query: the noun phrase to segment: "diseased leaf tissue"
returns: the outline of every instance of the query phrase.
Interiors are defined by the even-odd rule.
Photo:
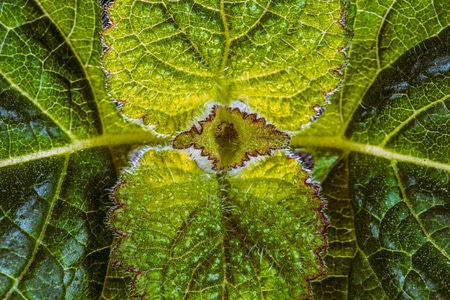
[[[100,11],[97,2],[2,0],[0,10],[0,299],[124,299],[136,296],[151,299],[372,299],[450,299],[450,193],[450,111],[450,13],[446,0],[394,1],[375,2],[367,0],[333,1],[266,0],[224,1],[151,1],[119,0],[108,9],[113,25],[102,33],[109,48],[102,60],[109,79],[101,68]],[[320,183],[322,200],[295,152],[306,150],[314,155],[313,179]],[[104,88],[107,81],[108,91],[120,104],[119,114]],[[323,116],[314,116],[315,109],[329,103]]]

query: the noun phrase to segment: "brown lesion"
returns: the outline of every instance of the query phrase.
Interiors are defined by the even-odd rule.
[[[217,171],[222,170],[229,170],[241,166],[252,157],[263,155],[269,155],[273,150],[287,148],[290,138],[287,134],[276,129],[274,125],[267,124],[264,118],[260,118],[255,114],[243,112],[237,108],[233,108],[220,106],[214,106],[210,115],[205,119],[199,122],[199,128],[194,125],[190,130],[183,132],[176,136],[173,142],[173,147],[177,149],[186,149],[190,147],[201,150],[202,155],[208,157],[213,163],[213,169]]]

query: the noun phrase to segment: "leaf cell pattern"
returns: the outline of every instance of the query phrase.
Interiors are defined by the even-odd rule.
[[[169,160],[176,151],[155,152],[153,148],[143,155],[143,164],[123,176],[124,182],[116,188],[115,198],[120,208],[110,215],[109,223],[122,237],[114,252],[115,263],[135,274],[131,293],[145,297],[223,297],[233,299],[295,298],[308,296],[310,279],[322,273],[322,266],[316,252],[323,246],[323,227],[326,222],[320,213],[321,205],[307,188],[304,192],[308,201],[298,202],[298,207],[291,207],[300,199],[281,191],[285,184],[276,176],[272,179],[279,196],[268,190],[270,179],[259,185],[260,179],[249,180],[250,184],[238,194],[236,190],[246,179],[225,172],[240,166],[251,156],[272,154],[273,150],[286,147],[289,139],[287,134],[277,130],[296,131],[309,122],[315,106],[325,104],[325,95],[339,86],[340,78],[336,72],[342,65],[345,57],[338,51],[345,46],[346,31],[339,22],[342,11],[340,3],[329,1],[233,1],[125,1],[109,8],[114,25],[103,34],[109,47],[103,62],[110,75],[112,96],[118,100],[125,115],[153,127],[157,132],[174,136],[181,130],[188,130],[192,123],[208,107],[215,105],[213,114],[174,139],[174,147],[180,149],[193,146],[213,160],[213,169],[220,172],[201,174],[207,178],[215,174],[214,189],[190,167],[194,162],[179,162],[194,173],[189,174]],[[253,185],[269,193],[237,205],[238,201],[253,189]],[[306,179],[292,178],[287,191],[295,189],[296,184],[303,186]],[[275,220],[290,230],[301,232],[284,237]],[[245,213],[249,208],[258,220],[247,229],[243,224],[253,215]],[[267,176],[276,170],[288,176],[288,169],[271,165],[273,169],[260,176]],[[229,108],[235,103],[239,103],[256,114]],[[257,174],[268,158],[261,158],[264,162],[248,168]],[[143,251],[152,254],[152,259],[135,259]],[[193,241],[177,251],[178,243],[188,238]],[[307,217],[300,226],[302,208],[314,217]],[[300,172],[298,161],[290,159],[291,168]],[[225,225],[211,226],[226,218]],[[293,212],[284,215],[279,206]],[[202,232],[201,226],[212,229],[207,233]],[[235,231],[238,239],[231,237],[228,232]],[[174,225],[172,232],[160,233]],[[258,257],[251,249],[260,248]],[[168,205],[171,209],[167,211],[159,205]],[[179,207],[180,199],[189,199]],[[236,211],[236,216],[229,215],[232,209]],[[165,168],[160,161],[167,159]],[[269,227],[278,228],[274,234]],[[226,205],[219,201],[233,201]],[[269,204],[276,198],[278,204]],[[201,186],[205,192],[199,195]]]
[[[265,0],[231,1],[124,1],[118,5],[111,6],[109,10],[114,26],[106,31],[104,35],[110,48],[104,60],[105,66],[111,76],[111,90],[113,97],[123,103],[122,111],[129,117],[142,120],[144,124],[155,126],[158,132],[174,135],[178,131],[188,130],[192,119],[203,112],[205,103],[214,101],[222,105],[228,105],[233,101],[241,101],[282,130],[298,131],[302,124],[307,124],[314,113],[312,107],[325,104],[325,94],[333,90],[339,85],[340,79],[333,70],[337,70],[343,65],[344,56],[337,51],[345,46],[345,31],[337,21],[341,18],[341,5],[336,1],[277,1]]]
[[[97,298],[101,294],[103,283],[97,279],[106,276],[112,234],[105,227],[102,220],[106,215],[108,196],[105,190],[115,182],[116,174],[110,151],[105,147],[96,147],[94,140],[104,132],[99,102],[106,93],[100,84],[100,91],[95,91],[99,78],[104,78],[98,60],[90,61],[101,54],[101,42],[94,36],[98,23],[99,9],[92,3],[76,4],[29,1],[2,1],[0,5],[0,277],[0,299],[78,299]]]
[[[119,208],[112,213],[109,220],[114,229],[122,238],[113,253],[113,258],[123,267],[136,274],[132,289],[134,295],[155,298],[172,298],[179,299],[184,297],[218,299],[267,299],[271,298],[295,299],[309,295],[308,280],[324,271],[315,251],[323,247],[325,242],[322,231],[326,222],[320,212],[322,201],[314,195],[314,189],[302,183],[307,179],[307,174],[295,160],[280,152],[268,157],[232,176],[228,176],[224,173],[205,173],[184,152],[177,150],[148,150],[142,157],[133,172],[126,172],[114,193],[115,199],[119,199]]]
[[[347,126],[344,138],[339,138],[341,143],[348,146],[340,148],[345,151],[323,183],[323,194],[330,198],[331,235],[330,248],[324,258],[327,265],[340,266],[328,270],[330,275],[313,283],[313,290],[319,299],[341,299],[346,296],[355,299],[444,299],[450,297],[450,285],[447,279],[450,273],[449,230],[449,201],[450,171],[449,161],[450,129],[449,107],[450,83],[450,32],[447,26],[437,34],[408,50],[380,73],[365,93]],[[341,197],[336,199],[336,189],[341,189]],[[334,233],[345,230],[346,234],[340,236]]]
[[[111,76],[110,85],[113,96],[123,102],[123,110],[130,118],[139,118],[159,132],[173,135],[192,126],[191,120],[204,111],[204,105],[212,101],[223,106],[239,100],[282,130],[296,131],[311,118],[311,107],[324,104],[323,95],[337,87],[341,79],[332,72],[339,70],[345,57],[335,50],[346,46],[345,31],[337,20],[346,19],[346,25],[354,34],[348,53],[350,61],[341,90],[330,96],[331,104],[318,121],[290,141],[293,148],[306,147],[315,153],[315,172],[321,177],[322,193],[328,200],[327,214],[331,222],[327,232],[328,250],[322,253],[328,274],[312,282],[313,299],[449,299],[449,176],[448,157],[449,33],[450,13],[447,1],[345,1],[344,11],[340,1],[196,1],[136,1],[110,7],[115,26],[103,34],[111,48],[103,61]],[[114,147],[133,144],[165,144],[167,139],[158,139],[138,126],[129,126],[115,114],[104,90],[105,78],[98,61],[101,51],[98,2],[13,1],[5,0],[0,3],[0,298],[42,298],[123,299],[129,297],[123,284],[128,275],[107,265],[112,237],[103,224],[107,194],[105,189],[115,183],[115,168],[124,165],[122,156],[128,149]],[[178,219],[193,221],[172,252],[183,267],[201,257],[197,273],[173,272],[176,262],[163,270],[138,275],[151,277],[148,286],[135,277],[134,292],[141,293],[150,287],[181,294],[183,288],[197,298],[201,285],[236,298],[295,297],[309,293],[305,279],[324,271],[312,250],[324,246],[322,233],[324,221],[317,212],[322,202],[304,198],[312,189],[304,190],[302,170],[291,176],[300,167],[296,162],[287,171],[278,169],[294,162],[280,152],[226,179],[207,173],[196,174],[195,164],[185,156],[193,176],[211,192],[208,197],[200,193],[193,201],[211,204]],[[304,214],[290,204],[306,202],[313,206],[307,213],[314,228],[297,232],[297,223],[272,222],[287,219],[303,220]],[[230,243],[215,247],[211,241],[196,241],[198,233],[220,233]],[[222,225],[236,236],[228,236],[214,226],[196,232],[201,221]],[[300,259],[295,249],[305,246],[297,241],[309,241],[311,245]],[[190,244],[199,244],[200,256],[186,250]],[[261,193],[270,188],[277,190],[270,201]],[[173,280],[162,286],[157,284],[160,274]],[[229,260],[228,272],[213,272]],[[220,291],[219,284],[243,281]],[[280,234],[273,236],[264,231],[268,226]],[[260,251],[262,243],[274,251]],[[161,179],[153,173],[155,187]],[[122,186],[130,189],[137,180]],[[186,278],[205,279],[190,282]],[[138,230],[129,237],[137,238]]]

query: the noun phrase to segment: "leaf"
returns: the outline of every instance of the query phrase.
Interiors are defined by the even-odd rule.
[[[290,136],[283,131],[297,131],[315,115],[313,107],[326,104],[325,95],[339,86],[340,78],[337,73],[345,58],[339,51],[346,43],[346,32],[339,22],[342,12],[340,2],[272,1],[154,1],[122,1],[109,9],[114,26],[103,33],[109,49],[104,58],[105,66],[111,76],[111,93],[120,103],[125,115],[174,138],[174,148],[183,149],[193,147],[213,161],[213,170],[221,171],[219,178],[213,178],[187,159],[172,158],[173,152],[159,148],[147,150],[140,167],[133,168],[122,176],[123,184],[118,187],[114,197],[121,208],[110,215],[111,227],[123,236],[114,251],[114,263],[135,274],[131,293],[136,296],[163,298],[198,297],[249,298],[288,298],[309,297],[309,279],[321,274],[322,266],[315,253],[325,245],[322,237],[324,218],[320,216],[321,202],[311,197],[309,189],[303,190],[306,177],[291,180],[287,195],[269,169],[234,196],[233,190],[248,180],[228,172],[251,174],[238,168],[252,156],[271,155],[275,149],[285,148]],[[279,195],[254,193],[259,195],[249,203],[243,200],[260,180],[268,187],[273,180]],[[300,171],[299,161],[292,160],[289,168],[271,166],[282,177],[294,170]],[[237,206],[234,217],[228,205],[221,204],[222,198]],[[291,208],[298,199],[305,197],[310,201]],[[256,215],[256,222],[249,228],[243,225]],[[285,227],[290,237],[285,237],[277,222]],[[248,166],[250,172],[258,173],[259,163],[255,168]],[[239,238],[228,235],[234,229]],[[274,196],[278,205],[269,203]],[[214,107],[210,117],[208,108]],[[282,213],[286,208],[292,214]],[[263,184],[259,189],[267,191]],[[250,204],[251,214],[246,212]],[[197,125],[192,123],[203,118]]]
[[[341,89],[331,97],[332,103],[314,125],[301,134],[325,136],[342,135],[354,111],[358,106],[367,90],[373,83],[379,73],[393,63],[404,53],[422,41],[435,35],[448,25],[450,16],[446,0],[431,1],[421,0],[409,5],[400,1],[391,0],[384,3],[377,3],[367,0],[352,0],[346,8],[347,27],[353,30],[353,36],[348,53],[350,62],[346,68],[344,83]]]
[[[154,135],[124,121],[120,117],[105,92],[105,75],[99,63],[102,48],[98,33],[100,26],[100,11],[96,2],[71,3],[67,2],[14,0],[0,2],[0,189],[0,299],[85,299],[98,298],[102,292],[103,280],[107,270],[112,235],[103,223],[106,214],[108,199],[107,189],[113,185],[116,179],[116,167],[114,163],[120,161],[119,151],[112,157],[109,148],[132,144],[141,141],[160,141]]]
[[[195,125],[188,131],[179,134],[174,140],[174,149],[185,149],[191,147],[201,150],[201,155],[206,156],[213,161],[213,170],[230,170],[236,167],[244,165],[244,162],[249,160],[251,156],[255,157],[259,155],[268,155],[273,150],[286,148],[289,141],[289,135],[279,131],[272,125],[268,125],[263,118],[258,118],[256,114],[251,114],[241,111],[237,108],[214,106],[211,113],[206,119],[199,122],[199,130]]]
[[[190,127],[194,118],[203,113],[205,104],[212,101],[226,106],[235,101],[243,102],[254,111],[281,130],[298,131],[302,124],[307,124],[314,113],[312,107],[326,104],[324,94],[333,90],[339,85],[340,78],[332,71],[342,67],[344,56],[336,50],[345,47],[346,33],[337,21],[341,18],[342,9],[339,1],[300,1],[296,0],[274,1],[269,0],[257,1],[141,1],[127,0],[113,5],[109,10],[114,26],[105,32],[105,38],[110,48],[105,57],[105,66],[111,75],[111,92],[114,98],[123,102],[123,112],[129,117],[155,127],[158,132],[173,135]]]
[[[323,217],[318,213],[323,202],[314,196],[312,188],[301,183],[307,179],[307,175],[296,161],[280,152],[268,157],[232,176],[222,172],[217,174],[203,172],[184,152],[173,150],[150,150],[144,153],[135,169],[123,174],[121,183],[115,188],[114,197],[120,199],[119,208],[110,217],[110,223],[122,237],[112,256],[123,267],[136,274],[132,287],[133,294],[154,298],[181,298],[186,297],[215,299],[220,298],[238,299],[297,298],[308,294],[307,279],[317,275],[323,270],[314,251],[324,246],[324,239],[321,233],[324,226]]]
[[[137,145],[152,145],[165,160],[174,152],[193,168],[193,185],[205,183],[216,187],[207,199],[212,203],[226,195],[247,210],[229,206],[224,210],[246,235],[266,244],[265,251],[252,252],[238,234],[230,239],[238,245],[221,249],[231,251],[237,278],[251,262],[255,279],[237,287],[254,298],[255,284],[271,288],[266,294],[279,299],[308,295],[308,280],[324,271],[314,251],[323,247],[321,202],[311,195],[313,189],[301,183],[306,177],[295,160],[278,151],[219,178],[196,167],[182,151],[169,150],[166,145],[172,136],[190,128],[208,106],[228,106],[241,102],[281,131],[299,133],[291,139],[291,147],[314,153],[314,173],[328,202],[327,214],[331,222],[326,234],[330,248],[323,253],[328,275],[311,283],[314,299],[450,299],[449,274],[449,140],[448,115],[449,75],[449,11],[447,1],[283,1],[197,2],[177,1],[151,3],[137,1],[112,8],[115,27],[105,34],[111,49],[103,62],[111,71],[111,93],[120,101],[128,117],[140,119],[146,127],[123,120],[104,90],[105,76],[98,61],[101,51],[98,1],[84,1],[71,4],[66,1],[2,1],[0,7],[0,298],[124,299],[130,296],[123,286],[129,275],[107,264],[112,236],[103,223],[108,202],[107,191],[115,181],[116,171],[125,165],[127,153]],[[338,23],[344,23],[355,34],[348,52],[349,64],[340,90],[330,94],[340,82],[339,71],[345,57],[334,51],[345,46],[345,32]],[[310,226],[301,238],[272,233],[292,229],[296,222],[283,222],[289,212]],[[314,106],[325,104],[324,94],[331,103],[323,115],[307,128]],[[310,210],[268,201],[266,195],[310,204]],[[144,272],[135,278],[135,293],[146,289],[142,283]],[[221,127],[226,149],[232,125]],[[212,224],[219,211],[214,210],[203,216]],[[296,245],[284,253],[283,241],[290,239]],[[170,137],[154,136],[149,126]],[[283,268],[265,268],[271,260]],[[128,187],[140,181],[134,179],[120,187]],[[154,31],[142,28],[155,21]],[[204,213],[212,206],[198,206]],[[149,54],[148,44],[158,51]],[[267,260],[258,253],[273,255]],[[295,253],[303,248],[301,259]],[[167,284],[186,284],[175,280]],[[254,227],[245,227],[250,219]],[[114,254],[122,255],[120,246]],[[199,286],[192,280],[192,290]],[[158,165],[147,162],[150,169]],[[304,268],[296,269],[300,260]]]
[[[355,36],[350,49],[350,65],[345,76],[344,87],[334,100],[339,105],[333,106],[303,135],[294,136],[291,143],[296,147],[310,147],[315,155],[318,168],[317,176],[322,180],[322,193],[328,200],[328,215],[332,224],[327,233],[330,249],[323,255],[329,275],[312,283],[314,299],[445,299],[450,297],[450,253],[447,242],[450,236],[449,160],[450,130],[449,126],[450,62],[449,16],[444,7],[444,2],[416,1],[414,7],[402,2],[394,2],[384,7],[368,4],[373,2],[357,1],[358,9],[354,24]],[[367,28],[367,18],[373,18],[373,27]],[[324,171],[331,161],[331,171]],[[311,136],[320,133],[324,135],[319,138]]]

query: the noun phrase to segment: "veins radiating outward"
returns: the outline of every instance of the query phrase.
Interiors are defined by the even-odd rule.
[[[450,169],[450,34],[448,0],[387,1],[345,0],[119,0],[109,8],[111,21],[105,18],[105,75],[98,60],[101,53],[99,1],[0,0],[0,145],[0,299],[128,299],[130,295],[156,299],[371,299],[450,299],[449,203]],[[310,151],[314,157],[313,173],[304,172],[294,148]],[[349,49],[349,69],[343,70],[347,38],[346,21],[355,35]],[[324,203],[311,183],[311,177],[320,181],[330,223],[323,212]],[[111,249],[113,234],[103,225],[112,200],[116,205],[106,217],[119,242]],[[319,122],[312,123],[312,115],[319,116],[325,104],[332,103]],[[123,115],[119,114],[104,87],[106,82]],[[333,93],[342,82],[342,94]],[[122,270],[109,265],[111,258]],[[132,276],[131,290],[125,284]],[[142,147],[127,157],[134,147]]]
[[[104,32],[110,49],[105,56],[105,67],[111,74],[111,95],[122,103],[122,112],[172,139],[172,147],[145,149],[131,171],[125,173],[113,196],[121,208],[110,214],[109,222],[116,232],[125,232],[111,255],[135,275],[131,291],[137,295],[160,295],[171,298],[194,297],[232,299],[299,298],[309,294],[308,281],[323,273],[323,265],[317,252],[324,247],[325,218],[322,214],[323,202],[314,195],[300,164],[287,149],[291,133],[299,130],[315,114],[314,107],[325,104],[324,94],[336,88],[341,80],[332,70],[339,68],[344,58],[339,50],[346,32],[335,22],[341,17],[339,3],[323,1],[270,1],[185,0],[181,1],[135,2],[131,5],[111,6],[112,21],[118,24]],[[321,66],[316,68],[306,67],[311,60]],[[141,261],[136,250],[149,255]],[[316,22],[319,15],[323,22]]]
[[[213,174],[203,171],[182,151],[170,149],[162,150],[151,149],[144,153],[133,171],[124,173],[121,181],[114,190],[114,198],[120,207],[110,215],[109,222],[121,237],[119,244],[113,251],[113,260],[137,276],[133,282],[133,293],[150,297],[158,295],[179,299],[200,294],[209,299],[214,295],[220,295],[221,299],[241,299],[244,294],[246,299],[264,299],[274,295],[281,295],[281,299],[295,299],[307,293],[306,278],[311,278],[324,271],[320,260],[314,251],[324,246],[323,230],[324,220],[319,211],[323,204],[320,199],[313,196],[314,191],[311,186],[300,184],[308,177],[296,160],[279,151],[272,156],[268,156],[233,176],[226,169]]]
[[[340,18],[339,8],[334,8],[333,13],[318,13],[325,21],[319,25],[308,11],[326,11],[330,9],[330,3],[294,1],[280,3],[276,1],[164,1],[148,4],[139,1],[131,7],[131,18],[123,18],[112,13],[112,19],[121,19],[121,26],[129,26],[132,31],[131,36],[113,27],[105,31],[106,43],[111,46],[105,57],[105,67],[111,72],[111,89],[113,97],[123,103],[122,112],[133,119],[139,119],[146,125],[155,126],[155,130],[160,133],[174,135],[189,128],[193,119],[204,111],[205,105],[214,102],[225,106],[239,100],[281,130],[298,131],[302,125],[310,122],[310,117],[314,114],[313,107],[325,105],[326,101],[325,94],[333,90],[339,85],[340,77],[332,71],[340,68],[345,58],[338,50],[346,45],[337,37],[345,37],[345,30],[335,21]],[[126,62],[123,69],[114,64],[123,57]],[[309,60],[319,64],[317,68],[306,68]]]

